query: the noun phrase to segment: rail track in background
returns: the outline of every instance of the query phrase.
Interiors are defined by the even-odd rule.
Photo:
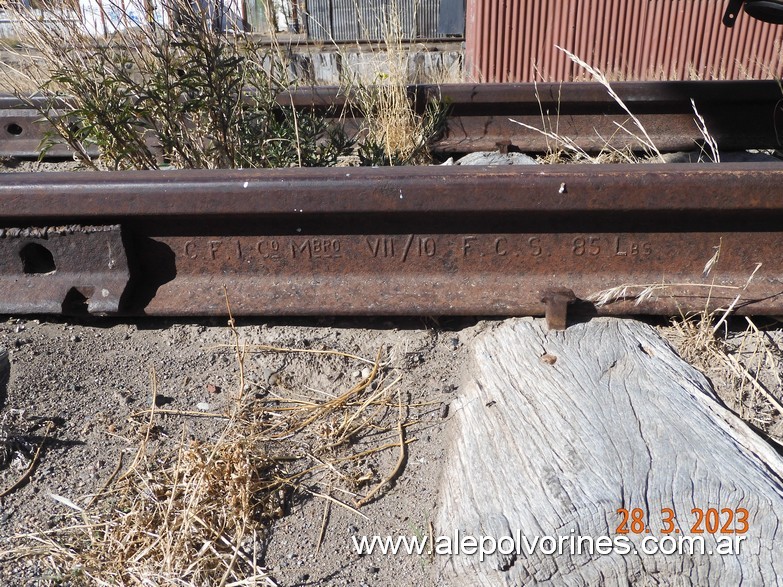
[[[546,315],[551,327],[563,328],[571,315],[675,314],[725,309],[744,314],[783,314],[783,163],[746,164],[344,168],[0,174],[0,313],[141,316],[226,315],[228,302],[235,315]],[[538,152],[548,147],[541,134],[509,122],[509,117],[535,125],[557,112],[557,129],[585,149],[628,146],[636,139],[618,127],[628,123],[628,114],[600,86],[593,84],[411,87],[411,98],[419,109],[435,94],[451,107],[447,130],[437,147],[444,153],[488,148]],[[615,89],[661,150],[691,149],[700,136],[693,119],[692,99],[722,149],[779,147],[782,93],[776,82],[669,82],[652,84],[615,84]],[[1,144],[6,153],[35,141],[33,116],[6,109],[2,127],[13,136]],[[333,90],[321,89],[280,98],[301,107],[334,113],[346,104]]]
[[[542,83],[538,84],[456,84],[411,86],[408,93],[415,108],[421,113],[431,99],[447,106],[447,118],[443,133],[433,146],[434,153],[447,154],[500,149],[527,152],[545,152],[556,145],[540,133],[514,123],[513,119],[535,128],[551,130],[572,140],[590,153],[606,147],[637,149],[641,147],[628,115],[600,83]],[[703,117],[710,133],[724,150],[775,149],[783,146],[783,90],[777,81],[688,81],[684,82],[619,82],[611,85],[618,96],[643,125],[653,143],[662,151],[692,150],[702,137],[694,121],[693,103]],[[34,106],[47,104],[42,98],[33,98],[26,103],[12,96],[0,96],[0,157],[38,158],[41,141],[51,128],[41,122],[41,116]],[[343,122],[348,132],[353,133],[362,127],[362,118],[337,87],[313,87],[279,96],[279,104],[314,110]],[[51,149],[47,155],[56,158],[70,157],[72,153],[64,144]]]

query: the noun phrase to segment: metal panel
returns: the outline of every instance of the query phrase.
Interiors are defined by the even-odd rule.
[[[437,35],[439,8],[440,0],[418,0],[415,4],[414,8],[415,24],[415,28],[416,36],[420,38],[430,38]]]
[[[330,0],[308,0],[305,15],[308,38],[316,40],[328,40],[332,37],[331,32],[331,16],[330,10],[331,4]]]
[[[686,79],[772,79],[783,74],[783,27],[757,21],[742,12],[733,30],[720,25],[723,3],[717,0],[564,0],[556,2],[541,2],[537,0],[467,0],[466,65],[469,76],[476,81],[504,82],[523,81],[566,81],[589,79],[590,75],[574,64],[557,46],[568,50],[606,74],[610,80]]]
[[[388,21],[396,13],[401,36],[406,39],[446,37],[455,34],[462,34],[461,28],[464,21],[464,13],[462,9],[458,24],[454,22],[454,15],[450,13],[451,21],[444,33],[440,31],[441,0],[309,0],[307,4],[306,17],[308,25],[308,35],[310,39],[344,41],[369,40],[378,41],[384,39],[384,30],[395,23]],[[461,10],[462,0],[458,0]]]
[[[416,17],[415,13],[418,4],[417,0],[402,1],[400,0],[389,0],[387,7],[387,15],[396,10],[398,20],[399,32],[403,38],[416,38]]]
[[[386,0],[354,0],[358,16],[358,21],[359,39],[376,40],[382,39],[386,16]]]
[[[360,30],[359,23],[356,12],[356,0],[331,0],[332,9],[331,13],[332,19],[331,26],[332,38],[337,41],[344,40],[354,40],[360,38]]]
[[[57,227],[0,229],[0,311],[4,313],[76,313],[87,312],[95,314],[115,313],[119,310],[122,297],[130,279],[128,263],[120,226],[87,226],[71,225]]]

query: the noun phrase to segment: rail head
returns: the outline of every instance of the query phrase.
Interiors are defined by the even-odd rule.
[[[273,216],[367,214],[600,213],[720,213],[780,211],[783,200],[783,163],[739,163],[735,164],[605,165],[571,165],[484,167],[432,166],[428,167],[154,171],[0,174],[0,220],[17,225],[21,219],[60,220],[133,217],[174,217],[209,215],[244,217],[248,215]]]

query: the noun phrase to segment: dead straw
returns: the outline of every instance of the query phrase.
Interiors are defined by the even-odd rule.
[[[123,460],[84,508],[68,497],[58,496],[69,512],[61,526],[14,537],[15,548],[0,554],[0,561],[15,558],[34,558],[56,578],[80,577],[90,585],[225,586],[276,585],[261,561],[264,553],[258,539],[268,535],[275,520],[286,514],[294,494],[325,500],[319,542],[323,540],[331,509],[336,505],[363,519],[369,519],[359,508],[376,499],[402,472],[411,438],[406,438],[408,403],[400,387],[401,377],[385,364],[379,348],[368,376],[326,400],[320,395],[288,398],[236,393],[229,415],[208,414],[226,423],[216,438],[195,439],[183,423],[178,440],[167,440],[152,433],[173,419],[205,414],[157,408],[158,382],[154,369],[150,374],[150,408],[133,415],[144,417],[138,446],[130,466],[120,474]],[[248,345],[242,340],[229,309],[229,326],[241,390],[246,374],[246,352],[290,352],[292,357],[316,353],[365,364],[367,360],[348,353]],[[388,450],[398,450],[397,463],[386,473],[377,473],[365,462]],[[361,498],[356,489],[372,482],[374,487]],[[397,406],[396,423],[388,421],[391,406]]]
[[[43,447],[48,439],[49,434],[54,426],[54,422],[48,422],[43,436],[24,473],[10,486],[0,492],[0,498],[6,497],[26,482],[29,478],[37,465],[41,451]]]

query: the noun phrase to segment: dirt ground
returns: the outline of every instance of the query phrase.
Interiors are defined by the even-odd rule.
[[[231,329],[222,321],[194,324],[159,322],[75,324],[56,319],[32,320],[11,318],[0,324],[0,346],[11,350],[11,375],[5,395],[0,400],[0,417],[21,419],[32,450],[41,442],[44,426],[35,422],[56,422],[28,482],[0,500],[1,549],[9,547],[8,537],[53,528],[73,512],[51,496],[55,494],[82,505],[109,479],[122,454],[127,468],[139,443],[139,420],[132,415],[149,407],[152,396],[151,372],[157,379],[158,404],[171,411],[225,413],[236,396],[239,373]],[[363,516],[339,507],[332,507],[322,544],[317,546],[326,501],[302,494],[294,495],[283,518],[272,523],[261,561],[279,585],[374,585],[431,584],[429,562],[419,557],[356,556],[353,551],[351,535],[414,534],[427,529],[436,504],[439,470],[444,458],[448,417],[445,406],[458,388],[459,367],[465,358],[464,342],[478,327],[455,323],[448,330],[420,320],[361,323],[324,319],[321,324],[259,323],[239,326],[237,332],[243,342],[295,349],[331,349],[373,360],[382,348],[386,372],[400,377],[399,388],[405,392],[409,406],[409,451],[404,469],[392,487],[360,510]],[[352,386],[368,363],[348,359],[282,352],[251,352],[244,363],[246,393],[290,395],[307,389],[330,393]],[[158,444],[176,446],[183,432],[202,439],[217,436],[224,425],[217,418],[161,415]],[[1,585],[36,585],[52,573],[30,559],[3,565],[0,574]],[[368,464],[382,475],[393,469],[398,454],[391,448]],[[10,486],[23,471],[12,463],[0,473],[1,488]]]

